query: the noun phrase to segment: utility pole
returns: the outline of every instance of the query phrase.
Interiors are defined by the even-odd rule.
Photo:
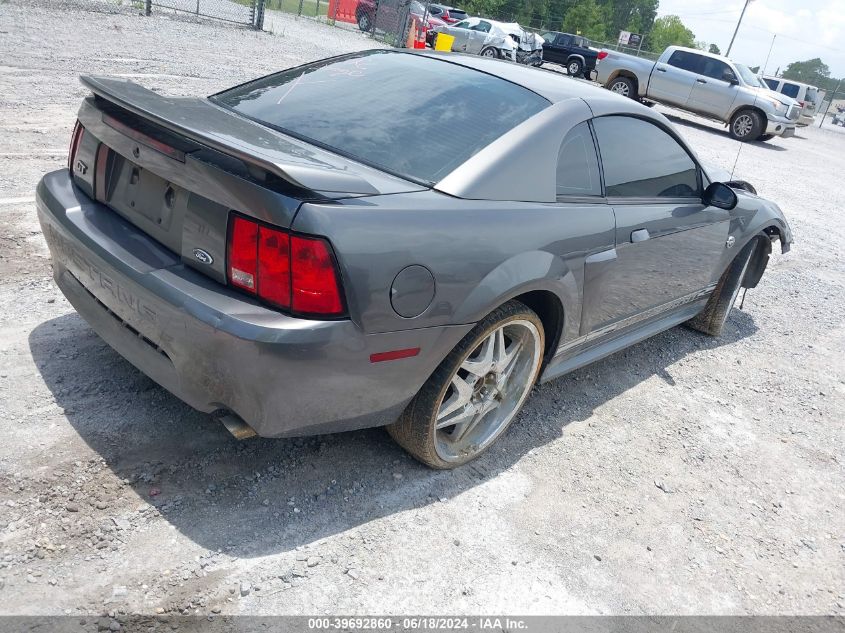
[[[745,13],[748,6],[753,0],[745,0],[745,2],[735,30],[732,37],[725,56],[729,56],[735,39]]]
[[[767,68],[768,63],[774,44],[777,34],[775,34],[772,39],[771,45],[766,58],[761,75],[765,75],[765,72]]]
[[[841,85],[842,80],[840,79],[837,84],[836,88],[834,89],[833,93],[828,100],[828,103],[824,113],[823,112],[819,125],[820,129],[821,128],[836,95]]]

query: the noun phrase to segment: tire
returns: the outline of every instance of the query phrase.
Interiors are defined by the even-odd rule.
[[[494,58],[498,59],[500,57],[499,52],[495,47],[489,46],[482,49],[479,54],[483,57]]]
[[[370,16],[366,12],[362,12],[358,17],[357,23],[360,30],[368,33],[371,29],[372,23]]]
[[[774,138],[775,135],[771,134],[761,134],[763,135],[759,136],[757,140],[763,142],[768,141]]]
[[[691,328],[715,337],[721,335],[722,331],[741,288],[741,283],[746,273],[759,238],[754,238],[738,253],[718,282],[702,312],[685,323]]]
[[[735,113],[731,119],[729,128],[731,137],[737,140],[745,142],[757,140],[763,133],[764,125],[762,116],[757,111],[745,109]]]
[[[538,376],[543,357],[544,333],[542,323],[536,313],[518,301],[509,301],[492,312],[476,325],[445,358],[409,404],[398,420],[386,429],[396,442],[418,460],[434,469],[452,469],[477,458],[503,434],[520,410]],[[454,419],[463,420],[456,424],[448,424]]]
[[[637,99],[635,83],[628,77],[621,76],[612,80],[606,84],[606,88],[611,91],[621,95],[621,96],[628,97],[633,99]]]
[[[576,77],[582,75],[583,71],[583,64],[580,60],[576,58],[572,58],[567,61],[566,69],[569,76]]]

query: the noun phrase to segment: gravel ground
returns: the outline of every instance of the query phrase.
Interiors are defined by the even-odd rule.
[[[803,129],[797,138],[743,146],[735,172],[785,208],[796,235],[792,253],[774,258],[762,283],[732,315],[719,341],[679,327],[537,390],[511,430],[486,457],[456,472],[432,472],[408,458],[380,429],[307,439],[235,441],[211,418],[191,410],[126,363],[91,331],[55,289],[32,199],[40,175],[63,165],[75,109],[85,93],[75,79],[80,72],[127,76],[167,93],[204,94],[295,63],[372,45],[359,34],[274,15],[274,34],[125,13],[54,12],[13,1],[0,7],[0,386],[0,613],[36,614],[167,613],[347,613],[818,614],[845,613],[845,472],[843,468],[845,393],[845,271],[842,186],[844,129]],[[740,146],[717,125],[676,115],[675,122],[704,159],[731,170]]]

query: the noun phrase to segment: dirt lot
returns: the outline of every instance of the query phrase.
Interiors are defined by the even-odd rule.
[[[456,472],[432,472],[412,461],[379,430],[295,440],[234,441],[220,425],[177,401],[110,350],[73,311],[52,283],[47,252],[36,219],[32,193],[41,174],[63,166],[75,110],[84,93],[74,77],[81,73],[121,75],[168,93],[205,94],[287,65],[372,45],[359,34],[279,17],[271,34],[136,15],[46,11],[21,0],[0,5],[0,442],[0,613],[409,613],[617,613],[824,614],[845,612],[845,360],[845,229],[842,220],[845,129],[803,129],[797,138],[743,146],[735,172],[782,205],[792,224],[797,244],[787,256],[775,256],[762,283],[733,314],[720,341],[680,327],[537,390],[513,428],[484,459]],[[718,125],[674,118],[704,160],[731,169],[740,147]]]

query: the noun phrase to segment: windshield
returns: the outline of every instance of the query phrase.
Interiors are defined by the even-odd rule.
[[[734,63],[735,67],[744,82],[753,87],[760,87],[767,88],[760,81],[758,77],[746,66],[742,64]]]
[[[480,150],[527,119],[549,106],[549,101],[526,88],[492,75],[441,60],[403,53],[373,50],[310,64],[264,77],[213,96],[211,100],[272,128],[361,162],[420,183],[432,184],[440,180]],[[436,133],[444,121],[449,121],[449,134]]]

